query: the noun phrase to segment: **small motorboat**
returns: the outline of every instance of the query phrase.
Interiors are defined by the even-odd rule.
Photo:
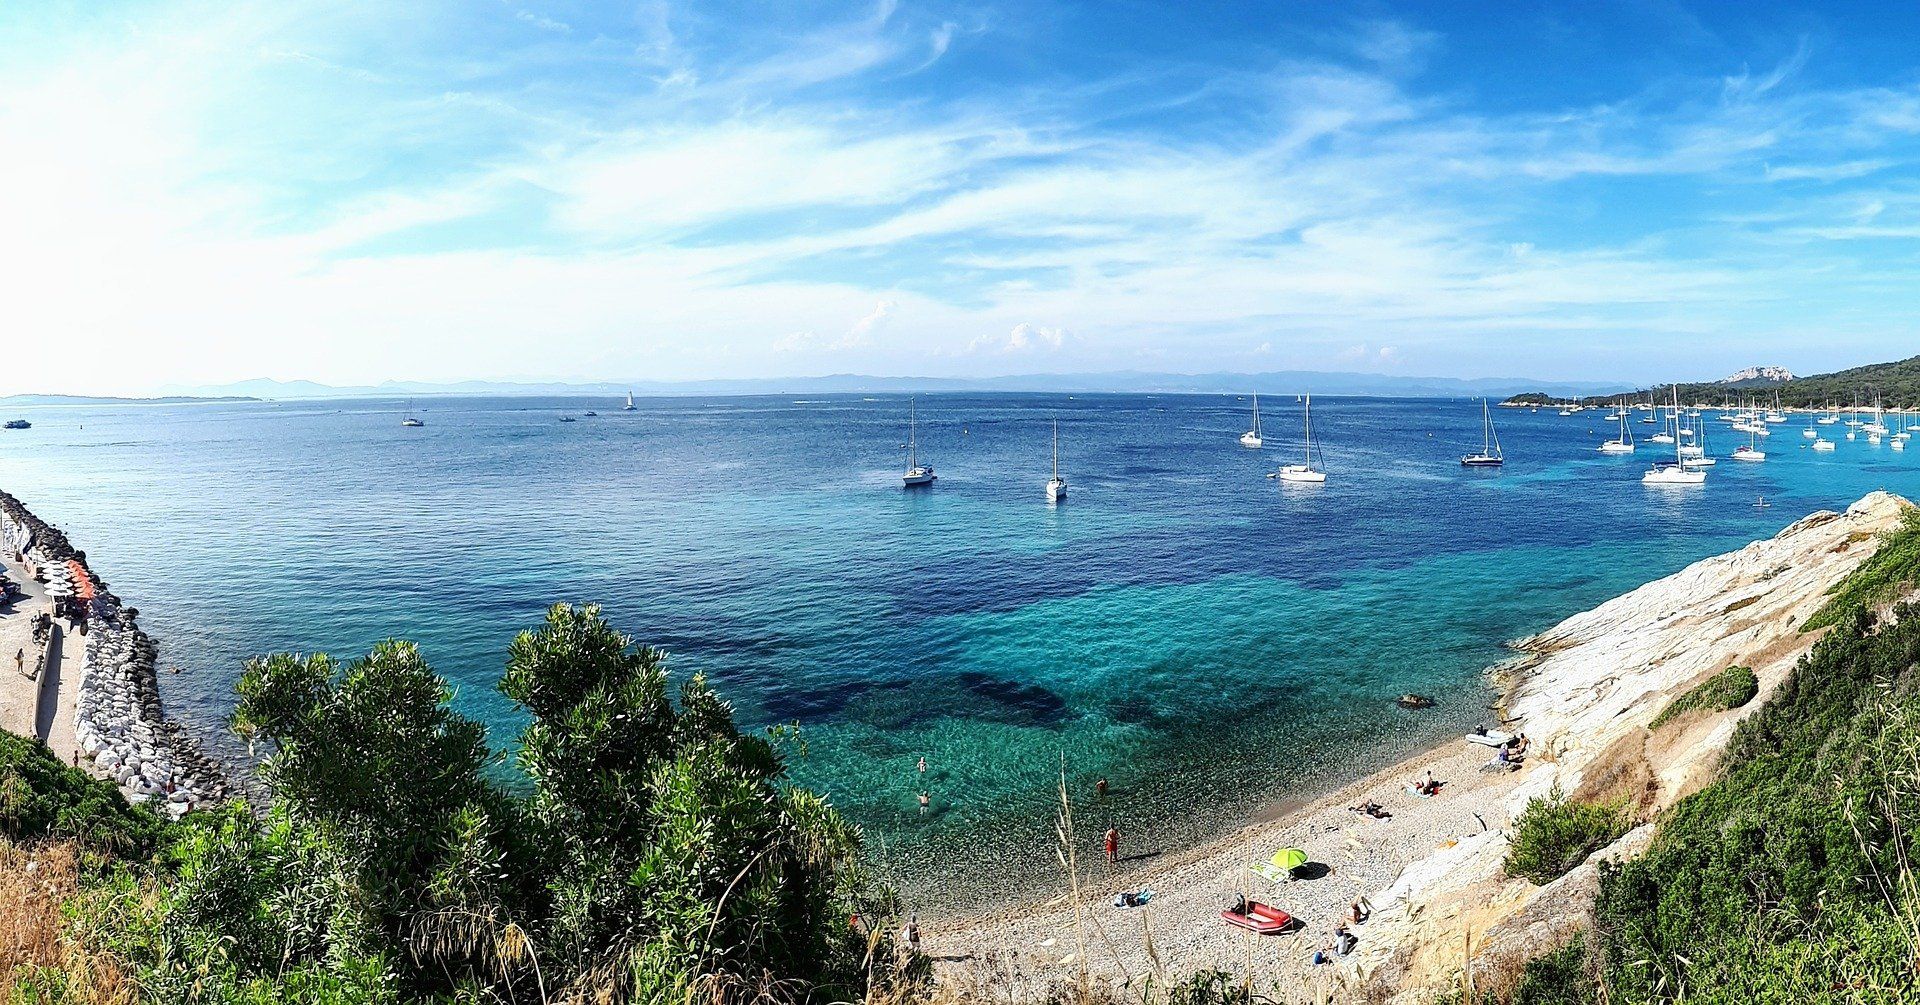
[[[12,430],[21,430],[31,428],[31,424],[28,420],[22,419],[17,419],[4,422],[4,428]]]
[[[582,414],[587,417],[597,417],[598,413],[595,411],[587,411]]]
[[[565,423],[572,423],[577,421],[573,416],[561,416],[558,421]]]
[[[1244,901],[1234,907],[1221,911],[1221,917],[1230,924],[1243,928],[1258,934],[1277,934],[1288,930],[1294,923],[1294,918],[1286,912],[1276,907],[1257,901]]]

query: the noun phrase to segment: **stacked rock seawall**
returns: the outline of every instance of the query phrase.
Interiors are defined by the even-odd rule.
[[[227,798],[231,788],[226,771],[203,754],[196,740],[165,715],[157,685],[158,646],[136,623],[137,609],[124,605],[94,573],[84,553],[74,548],[64,533],[39,519],[15,497],[0,491],[0,539],[35,567],[72,582],[68,562],[79,563],[91,583],[94,596],[84,603],[84,661],[75,698],[74,739],[95,772],[122,785],[134,801],[155,801],[176,816],[202,803]],[[77,633],[69,632],[69,646]]]

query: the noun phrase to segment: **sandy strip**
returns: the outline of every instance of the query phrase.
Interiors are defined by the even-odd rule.
[[[1464,837],[1506,824],[1505,799],[1529,772],[1482,772],[1493,751],[1461,739],[1444,743],[1332,793],[1192,849],[1127,868],[1125,843],[1119,871],[1108,871],[1097,830],[1080,835],[1082,868],[1093,877],[1084,894],[1086,959],[1092,972],[1116,982],[1138,982],[1156,971],[1177,978],[1212,966],[1252,976],[1259,987],[1278,980],[1301,989],[1301,999],[1315,999],[1314,987],[1332,987],[1333,968],[1311,966],[1314,950],[1329,943],[1355,898],[1388,887],[1406,866]],[[921,918],[926,951],[941,962],[943,978],[962,982],[983,971],[1073,977],[1079,968],[1074,916],[1062,878],[1062,895],[1048,905],[1031,903],[960,918]],[[1225,924],[1218,913],[1242,894],[1277,905],[1300,919],[1304,926],[1288,935],[1259,937]],[[1288,846],[1303,848],[1311,858],[1302,878],[1278,887],[1253,875],[1244,867]],[[1112,905],[1115,892],[1143,887],[1156,891],[1146,907],[1126,909]],[[1438,796],[1422,800],[1406,787],[1429,770],[1446,784]],[[1393,812],[1391,820],[1372,819],[1346,808],[1369,798]],[[1366,925],[1353,930],[1364,943]]]

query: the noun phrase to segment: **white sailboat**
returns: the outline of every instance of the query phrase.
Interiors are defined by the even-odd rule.
[[[1731,455],[1732,459],[1741,461],[1754,462],[1765,461],[1767,455],[1758,449],[1757,441],[1760,430],[1749,428],[1750,443],[1736,448]]]
[[[1065,499],[1067,495],[1067,483],[1061,476],[1059,472],[1059,449],[1058,424],[1056,419],[1053,424],[1052,476],[1046,484],[1046,492],[1048,500],[1053,503],[1057,503]]]
[[[1487,400],[1483,398],[1483,449],[1478,453],[1463,455],[1460,463],[1466,467],[1501,467],[1504,462],[1503,453],[1491,422],[1490,411]]]
[[[933,469],[930,465],[919,464],[917,456],[917,402],[910,401],[910,419],[907,466],[902,476],[903,487],[910,488],[928,486],[937,479]]]
[[[1323,468],[1315,465],[1315,450],[1311,420],[1311,395],[1303,395],[1304,413],[1305,446],[1303,463],[1283,465],[1272,475],[1282,481],[1301,483],[1325,483],[1327,476]]]
[[[1656,462],[1642,477],[1643,484],[1682,485],[1704,485],[1708,472],[1702,468],[1688,465],[1677,444],[1675,458],[1672,462]],[[1676,385],[1674,392],[1674,413],[1678,414],[1679,408]]]
[[[1623,414],[1619,423],[1619,434],[1615,439],[1604,442],[1597,449],[1600,453],[1611,454],[1630,454],[1634,452],[1634,444]]]
[[[1240,444],[1245,447],[1257,449],[1262,447],[1263,443],[1258,406],[1258,399],[1257,390],[1253,394],[1253,419],[1252,428],[1239,437]]]
[[[424,420],[414,413],[412,402],[409,400],[407,407],[407,413],[401,422],[402,427],[415,428],[425,427]]]
[[[628,392],[626,396],[626,400],[622,411],[633,411],[637,410],[636,406],[634,402],[632,392]]]

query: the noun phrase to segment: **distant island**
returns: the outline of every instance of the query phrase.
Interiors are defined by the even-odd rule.
[[[1920,409],[1920,355],[1897,361],[1865,365],[1831,373],[1800,377],[1781,367],[1765,366],[1749,367],[1717,381],[1660,385],[1631,391],[1573,396],[1556,393],[1548,387],[1512,395],[1501,402],[1506,407],[1583,406],[1610,405],[1624,397],[1642,400],[1668,398],[1677,390],[1681,401],[1704,404],[1739,403],[1749,396],[1759,396],[1771,404],[1776,395],[1782,407],[1803,409],[1846,408],[1872,405],[1877,399],[1885,408]]]

